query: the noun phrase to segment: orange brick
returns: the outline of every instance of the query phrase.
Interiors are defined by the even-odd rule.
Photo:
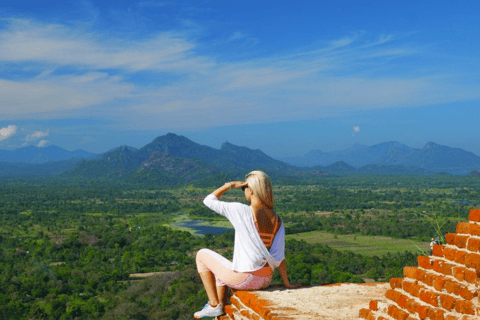
[[[417,272],[416,270],[414,277],[415,275],[415,279],[419,281],[423,281],[426,275],[426,272],[422,270],[418,269],[417,268]]]
[[[423,290],[421,290],[418,297],[423,301],[433,306],[438,307],[438,295],[435,293],[431,291]]]
[[[447,291],[449,293],[457,295],[461,295],[460,294],[462,287],[461,285],[456,282],[452,281],[447,279],[445,282],[444,287]]]
[[[463,286],[460,291],[460,296],[466,300],[471,300],[478,295],[477,291],[473,292],[468,289],[467,287]]]
[[[442,257],[444,257],[443,250],[444,246],[442,245],[434,245],[433,248],[433,253],[431,253],[435,256]]]
[[[455,254],[455,259],[454,261],[460,264],[465,264],[465,258],[467,254],[467,252],[463,251],[456,251]]]
[[[404,281],[402,284],[402,286],[403,290],[404,290],[413,296],[418,297],[419,293],[422,288],[422,287],[415,283]]]
[[[471,221],[480,222],[480,209],[471,209],[469,213],[468,220]]]
[[[455,301],[457,300],[453,297],[449,295],[441,295],[440,298],[440,305],[445,309],[449,311],[453,310],[455,306]]]
[[[404,267],[403,271],[404,277],[415,279],[415,272],[416,272],[418,268],[416,267]]]
[[[432,266],[433,270],[439,273],[441,273],[441,269],[443,262],[442,262],[438,260],[434,260]]]
[[[425,269],[432,269],[432,265],[429,257],[427,256],[418,256],[417,258],[419,266]]]
[[[398,320],[405,320],[408,318],[409,314],[393,305],[390,305],[388,309],[388,315],[389,315],[395,319]]]
[[[451,315],[447,315],[445,318],[445,320],[458,320],[460,319],[455,316]]]
[[[453,275],[453,271],[454,265],[447,263],[442,263],[441,268],[440,274],[441,273],[445,275]]]
[[[447,243],[453,245],[455,241],[456,235],[457,234],[451,233],[447,233],[446,235],[445,233],[445,238]]]
[[[480,247],[480,239],[472,238],[470,238],[467,243],[467,249],[471,251],[475,252],[479,251]]]
[[[426,319],[430,308],[427,306],[422,305],[418,305],[417,308],[417,312],[421,320],[422,320]]]
[[[433,309],[429,309],[428,316],[432,320],[444,320],[444,312],[443,310]]]
[[[373,311],[377,311],[378,309],[378,302],[375,300],[371,300],[369,304],[369,309]]]
[[[453,275],[457,280],[462,281],[465,279],[465,269],[461,267],[455,267],[451,270],[453,271]]]
[[[480,268],[480,254],[470,253],[466,255],[465,260],[465,265],[468,267],[473,268],[475,269]]]
[[[443,251],[444,257],[449,260],[451,261],[455,261],[455,257],[457,250],[453,248],[449,248],[445,247]]]
[[[424,283],[430,286],[433,286],[433,282],[435,277],[433,274],[427,274],[424,279]]]
[[[403,278],[390,278],[390,287],[393,289],[397,288],[401,288],[402,286],[402,284]]]
[[[376,318],[374,314],[373,313],[372,311],[367,317],[367,320],[376,320]],[[277,320],[281,320],[284,318],[280,318]]]
[[[472,284],[476,284],[477,280],[477,276],[476,272],[466,269],[464,269],[464,278],[467,282]]]
[[[475,224],[471,223],[470,222],[470,226],[469,233],[472,235],[480,236],[480,225]]]
[[[411,314],[415,314],[418,306],[418,304],[415,300],[411,299],[407,299],[406,304],[405,310],[406,309]]]
[[[446,279],[444,277],[436,276],[435,275],[433,283],[433,287],[438,291],[442,291],[444,286],[445,282]]]
[[[475,315],[474,307],[472,302],[471,301],[467,301],[457,300],[455,305],[455,309],[458,313],[465,314]]]
[[[457,247],[462,248],[466,248],[466,244],[469,237],[470,236],[462,235],[457,235],[455,238],[454,243]]]
[[[470,232],[470,223],[466,222],[458,222],[456,228],[456,233],[459,234],[469,234]]]

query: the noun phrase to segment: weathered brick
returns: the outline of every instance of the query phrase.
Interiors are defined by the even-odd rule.
[[[462,267],[455,267],[451,270],[453,271],[453,275],[457,280],[461,281],[465,280],[465,269]]]
[[[471,209],[469,213],[468,220],[471,221],[480,222],[480,209]]]
[[[455,306],[456,299],[453,297],[449,295],[440,295],[440,303],[441,307],[449,311],[453,310]]]
[[[402,286],[403,290],[404,290],[413,296],[418,297],[419,293],[422,288],[422,287],[415,282],[404,281],[402,284]]]
[[[454,245],[455,239],[457,235],[454,233],[447,233],[446,235],[445,233],[445,238],[447,243],[453,245]]]
[[[461,295],[460,294],[462,287],[460,284],[451,280],[447,279],[445,282],[444,287],[447,291],[449,293],[457,295]]]
[[[377,311],[378,309],[378,302],[375,300],[371,300],[369,304],[369,309],[373,311]]]
[[[478,252],[480,248],[480,239],[476,238],[469,238],[469,239],[467,243],[467,249],[474,252]]]
[[[435,276],[434,279],[433,283],[433,287],[438,291],[442,291],[445,283],[446,278],[439,276]]]
[[[418,304],[415,300],[411,299],[407,299],[405,309],[411,314],[415,314],[418,306]]]
[[[415,279],[415,273],[418,268],[416,267],[404,267],[403,271],[404,277]]]
[[[465,260],[465,265],[470,268],[474,268],[475,269],[480,268],[480,255],[475,253],[470,253],[466,255]]]
[[[425,269],[432,269],[432,264],[429,257],[427,256],[418,256],[417,259],[419,267],[421,267]]]
[[[433,308],[428,310],[428,318],[429,316],[431,320],[444,320],[444,316],[445,312],[443,310],[437,309],[433,309]]]
[[[418,269],[417,269],[414,275],[415,279],[419,281],[423,281],[424,278],[426,274],[426,272],[422,270]]]
[[[459,234],[469,234],[470,232],[470,223],[466,222],[458,222],[456,228],[456,233]]]
[[[478,279],[476,272],[471,270],[465,269],[464,270],[464,278],[468,283],[475,284],[477,283],[477,279]]]
[[[455,316],[451,315],[447,315],[445,318],[445,320],[458,320],[460,319]]]
[[[471,301],[467,301],[457,300],[455,304],[455,309],[458,313],[465,314],[475,315],[474,306],[472,302]]]
[[[393,289],[397,288],[401,288],[402,286],[402,284],[403,278],[390,278],[389,284],[390,282],[390,287]]]
[[[444,257],[449,260],[451,261],[455,261],[455,258],[457,250],[453,248],[451,248],[445,247],[443,251]]]
[[[466,286],[462,286],[462,288],[460,290],[460,296],[466,300],[471,300],[478,295],[477,291],[471,292]]]
[[[408,318],[409,314],[393,305],[390,305],[388,309],[388,315],[389,315],[395,319],[398,320],[405,320]]]
[[[467,254],[467,252],[458,250],[455,253],[455,259],[454,261],[460,264],[465,264],[465,258]]]
[[[434,271],[439,272],[437,273],[441,273],[441,269],[443,262],[439,261],[440,260],[436,260],[432,262],[434,263],[433,264],[432,266]]]
[[[397,302],[399,298],[400,294],[401,293],[397,291],[392,289],[388,289],[385,294],[386,298],[395,302]]]
[[[443,245],[434,245],[433,248],[433,252],[431,253],[435,256],[442,257],[444,257],[443,251],[444,247]]]
[[[445,263],[442,263],[440,273],[441,273],[445,275],[453,275],[453,269],[454,265],[447,263],[443,262]]]
[[[433,306],[438,307],[438,295],[434,292],[425,290],[421,290],[418,297],[419,297],[419,299]]]
[[[423,305],[418,305],[417,308],[417,312],[420,319],[423,320],[427,318],[429,311],[430,307]]]
[[[433,286],[433,282],[435,277],[435,275],[431,274],[427,274],[424,279],[424,283],[430,286]]]
[[[455,238],[454,243],[457,247],[462,248],[466,248],[466,244],[469,237],[470,236],[462,235],[457,235]]]
[[[480,236],[480,225],[472,223],[470,223],[469,230],[469,232],[471,235]]]

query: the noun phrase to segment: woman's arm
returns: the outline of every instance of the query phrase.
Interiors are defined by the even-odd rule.
[[[228,182],[211,193],[217,197],[217,199],[221,199],[219,198],[227,191],[231,188],[240,188],[247,185],[247,183],[246,182],[236,181],[231,181],[233,182]]]
[[[283,282],[284,286],[287,288],[296,288],[300,286],[300,284],[290,284],[288,278],[286,265],[285,258],[278,267],[279,273]]]

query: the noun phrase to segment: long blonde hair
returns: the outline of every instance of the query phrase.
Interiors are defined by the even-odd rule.
[[[274,208],[273,190],[271,182],[267,174],[261,171],[253,171],[246,175],[246,180],[248,187],[252,189],[254,195],[258,197],[264,205],[270,209]]]

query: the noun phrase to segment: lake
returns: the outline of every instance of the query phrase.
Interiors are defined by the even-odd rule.
[[[226,231],[234,230],[233,228],[217,227],[212,226],[204,225],[205,221],[186,221],[179,225],[181,227],[188,228],[194,230],[198,233],[204,235],[208,233],[213,234],[218,234],[222,233]]]

